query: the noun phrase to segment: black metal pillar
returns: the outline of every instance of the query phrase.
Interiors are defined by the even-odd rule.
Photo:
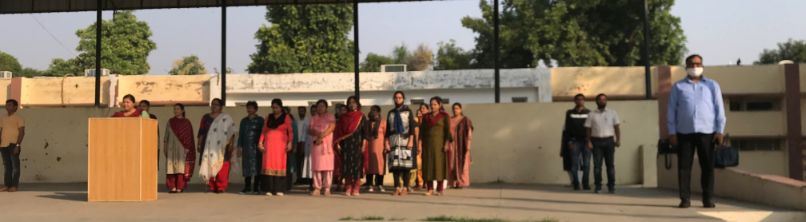
[[[354,89],[354,93],[356,97],[360,98],[360,82],[359,52],[360,54],[359,45],[359,22],[358,18],[359,14],[358,0],[353,0],[353,9],[354,45],[353,49],[354,49]]]
[[[96,28],[95,63],[95,88],[94,95],[95,93],[94,102],[94,106],[100,108],[101,106],[100,100],[101,76],[101,64],[102,30],[102,0],[97,0],[96,11]]]
[[[493,50],[494,58],[494,83],[495,99],[495,103],[500,103],[500,77],[499,50],[500,52],[499,45],[499,29],[500,25],[499,18],[499,0],[494,0],[494,14],[493,12],[494,32]]]
[[[220,71],[221,83],[221,93],[220,98],[223,104],[226,105],[226,78],[227,74],[226,55],[226,48],[227,50],[226,43],[226,14],[227,2],[226,0],[222,0],[221,13],[221,67]]]
[[[648,6],[648,0],[643,0],[643,24],[644,40],[643,45],[642,56],[644,61],[645,77],[645,99],[652,99],[651,78],[651,71],[650,64],[651,66],[650,49],[650,30]]]

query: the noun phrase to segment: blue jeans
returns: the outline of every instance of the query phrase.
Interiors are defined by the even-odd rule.
[[[0,147],[0,152],[2,156],[4,167],[4,185],[7,187],[17,187],[19,183],[20,173],[20,163],[19,154],[12,154],[17,149],[16,144],[11,144],[7,147]]]
[[[571,141],[569,147],[571,150],[572,160],[571,169],[569,172],[572,176],[572,183],[575,187],[581,185],[585,187],[589,187],[589,176],[591,155],[591,151],[586,148],[586,144],[583,139],[578,141]],[[581,184],[579,174],[580,168],[582,171],[582,175]]]
[[[615,185],[615,169],[614,162],[615,142],[612,137],[608,138],[600,139],[596,138],[592,139],[594,159],[594,172],[595,186],[596,190],[601,190],[602,186],[602,164],[603,158],[607,168],[607,175],[608,179],[607,186],[609,190],[613,190]]]

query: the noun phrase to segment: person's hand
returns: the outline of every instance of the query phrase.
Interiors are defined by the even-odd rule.
[[[615,141],[615,147],[620,147],[621,143],[620,144],[620,139],[619,141]]]
[[[291,152],[293,149],[293,145],[290,143],[287,145],[286,152]]]
[[[716,135],[715,133],[714,140],[718,145],[722,145],[724,141],[724,135],[720,133],[717,133]]]
[[[265,152],[265,148],[263,143],[259,143],[258,145],[258,149],[262,152]]]
[[[335,147],[337,152],[340,152],[341,150],[341,145],[337,143],[336,142]]]
[[[674,146],[678,145],[678,139],[676,135],[671,135],[669,138],[669,140],[670,144]]]
[[[21,146],[19,145],[14,148],[12,153],[14,154],[12,155],[18,156],[21,152]]]
[[[574,143],[573,142],[569,142],[567,145],[568,149],[574,149],[575,147],[574,148]]]
[[[586,145],[586,147],[588,150],[592,150],[593,149],[593,145],[591,141],[588,141]]]
[[[237,157],[240,158],[242,157],[242,150],[244,150],[240,147],[239,147],[236,153],[237,153]]]

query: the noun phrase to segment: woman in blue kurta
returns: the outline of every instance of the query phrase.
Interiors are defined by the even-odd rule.
[[[246,103],[246,108],[248,115],[241,120],[238,141],[239,155],[242,159],[242,173],[245,178],[244,189],[240,192],[243,194],[247,194],[252,192],[256,193],[260,193],[260,177],[262,170],[262,154],[257,147],[265,119],[255,113],[258,111],[258,104],[254,101],[250,101]]]

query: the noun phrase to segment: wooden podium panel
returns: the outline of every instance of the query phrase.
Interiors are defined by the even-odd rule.
[[[88,198],[89,202],[100,201],[150,201],[157,200],[157,179],[158,121],[145,118],[89,118],[88,130]]]

